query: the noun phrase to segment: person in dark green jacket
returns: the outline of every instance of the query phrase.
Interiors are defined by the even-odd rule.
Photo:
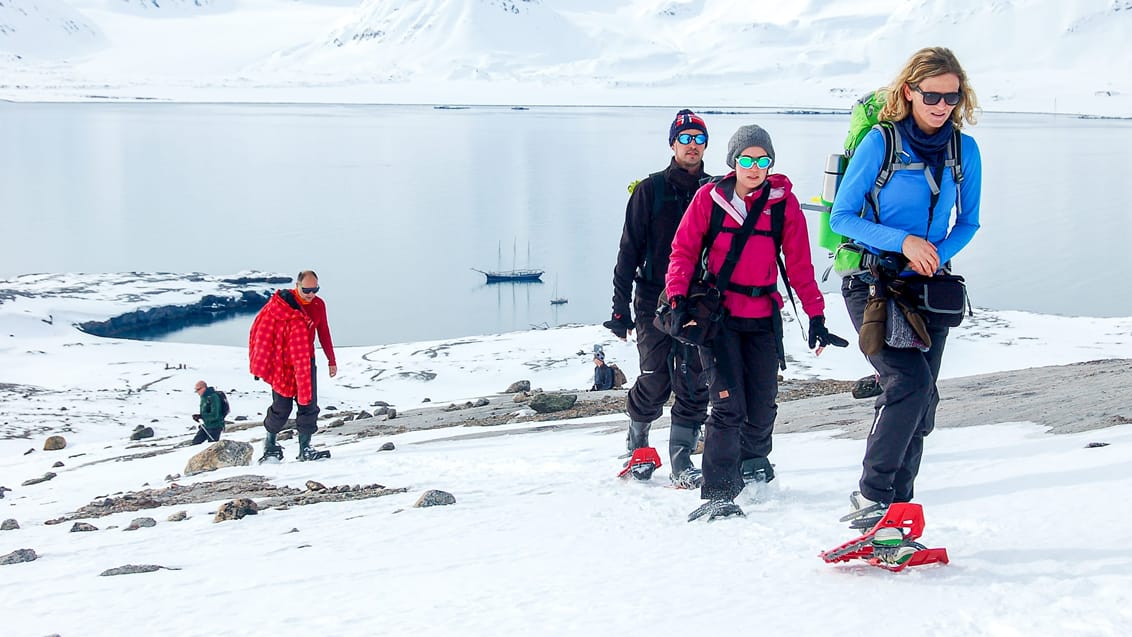
[[[199,425],[195,436],[190,444],[195,445],[208,441],[215,442],[219,440],[224,427],[224,421],[222,399],[213,387],[207,385],[205,381],[201,380],[195,384],[195,391],[200,397],[199,413],[193,414],[193,418]]]

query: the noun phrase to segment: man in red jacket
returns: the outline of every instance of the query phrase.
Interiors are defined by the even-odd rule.
[[[319,287],[317,274],[309,269],[298,273],[294,290],[277,290],[252,323],[249,341],[250,370],[255,377],[261,378],[272,387],[272,402],[263,421],[267,432],[262,461],[270,457],[282,460],[282,447],[277,444],[276,436],[285,427],[294,403],[298,404],[296,419],[300,447],[298,459],[306,461],[329,457],[329,451],[315,451],[311,445],[311,438],[317,430],[316,420],[320,410],[317,404],[317,373],[314,351],[315,334],[328,360],[330,378],[336,377],[337,369],[327,318],[325,303],[318,297]]]

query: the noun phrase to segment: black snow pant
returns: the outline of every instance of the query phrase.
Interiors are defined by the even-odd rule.
[[[627,411],[631,421],[648,424],[659,418],[669,397],[675,395],[674,405],[671,410],[671,425],[669,451],[672,473],[677,474],[693,465],[690,458],[698,440],[700,429],[706,417],[708,402],[708,394],[701,360],[697,349],[677,341],[655,327],[652,322],[656,307],[655,296],[651,305],[640,300],[636,304],[636,318],[635,328],[640,361],[640,374],[627,395]]]
[[[219,440],[223,431],[223,427],[212,429],[206,428],[198,425],[196,434],[190,444],[190,446],[197,445],[206,442],[215,442]]]
[[[317,419],[320,409],[317,404],[317,372],[314,359],[312,357],[311,366],[311,380],[312,396],[309,404],[298,404],[298,409],[296,415],[296,429],[300,435],[306,434],[313,435],[317,430]],[[269,407],[264,420],[264,426],[268,432],[277,434],[285,428],[293,406],[297,402],[297,398],[283,396],[272,390],[272,403]]]
[[[733,500],[744,488],[740,467],[742,461],[756,457],[768,457],[772,449],[772,433],[777,411],[778,339],[772,318],[727,318],[709,350],[703,350],[704,367],[707,371],[712,410],[707,420],[701,498]]]
[[[949,331],[947,327],[934,324],[930,315],[924,315],[932,345],[926,353],[914,348],[897,349],[885,345],[880,352],[867,358],[879,375],[883,393],[875,400],[875,416],[868,436],[859,489],[865,497],[878,503],[910,502],[914,494],[914,484],[922,459],[924,439],[933,430],[939,398],[936,384]],[[856,276],[845,278],[842,283],[842,292],[848,312],[856,330],[860,329],[865,306],[868,298],[868,284]]]

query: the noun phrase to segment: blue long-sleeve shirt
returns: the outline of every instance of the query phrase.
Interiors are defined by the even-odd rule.
[[[956,187],[951,169],[944,169],[939,198],[928,229],[930,188],[922,170],[896,170],[878,196],[879,222],[875,224],[871,208],[865,204],[865,195],[871,191],[885,157],[883,134],[877,130],[871,130],[856,150],[839,187],[831,212],[830,225],[833,231],[856,241],[876,253],[883,251],[900,253],[905,238],[910,234],[925,238],[936,247],[941,265],[950,260],[966,246],[979,228],[981,177],[981,156],[975,140],[966,134],[961,135],[961,159],[964,178],[960,186],[962,201],[962,215],[955,215]],[[911,157],[910,162],[923,161],[911,149],[906,141],[902,140],[903,150]]]

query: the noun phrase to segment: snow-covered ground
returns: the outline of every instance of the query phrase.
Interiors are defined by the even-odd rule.
[[[847,108],[857,96],[890,80],[911,51],[937,44],[953,48],[965,65],[987,110],[1030,111],[1125,116],[1132,112],[1132,73],[1132,51],[1123,43],[1132,28],[1130,0],[1084,0],[1056,3],[1045,0],[801,0],[781,4],[743,0],[632,0],[617,3],[578,0],[6,0],[0,8],[0,98],[23,100],[163,99],[194,101],[422,103],[565,105],[765,106],[800,108]]]
[[[70,316],[97,317],[153,303],[153,277],[115,277],[113,303],[103,294],[71,295],[107,276],[6,280],[2,288],[36,292],[0,303],[0,484],[11,489],[0,502],[0,519],[15,518],[22,528],[0,532],[0,555],[31,547],[41,556],[31,563],[0,566],[4,635],[84,634],[251,635],[599,635],[752,632],[803,635],[856,635],[888,630],[921,635],[1124,635],[1132,631],[1132,516],[1121,495],[1132,487],[1132,428],[1126,425],[1067,435],[1049,435],[1040,422],[995,423],[933,432],[916,493],[927,515],[926,545],[948,547],[952,564],[890,573],[861,564],[825,565],[816,555],[850,537],[837,520],[858,477],[864,441],[839,438],[837,429],[775,436],[776,481],[761,490],[739,496],[747,518],[688,524],[685,516],[699,503],[697,493],[666,488],[666,467],[648,484],[616,480],[626,421],[622,416],[593,417],[589,426],[531,431],[526,424],[416,431],[348,442],[330,436],[331,461],[232,468],[181,480],[182,485],[256,472],[278,485],[379,483],[409,492],[367,500],[272,509],[238,521],[212,523],[219,501],[95,518],[97,532],[69,533],[69,524],[43,525],[102,496],[164,484],[200,447],[122,462],[98,462],[132,454],[127,436],[138,423],[155,427],[159,439],[189,437],[197,402],[192,383],[202,378],[229,393],[235,415],[257,420],[268,401],[268,388],[250,377],[243,348],[99,339],[69,327]],[[591,383],[590,349],[599,342],[632,379],[637,373],[634,348],[594,325],[338,351],[339,377],[320,379],[321,404],[348,410],[386,400],[404,414],[427,397],[442,403],[495,394],[522,377],[545,389],[581,389]],[[950,338],[944,377],[1105,358],[1132,358],[1132,319],[1070,318],[981,310]],[[853,348],[810,355],[792,324],[787,339],[791,378],[856,378],[869,370]],[[454,507],[411,508],[422,491],[437,488],[456,495]],[[179,570],[101,578],[98,573],[125,564],[157,564]],[[55,431],[67,436],[66,450],[42,451],[44,438]],[[843,312],[829,312],[832,331],[852,335]],[[143,514],[159,522],[122,536],[121,529]],[[262,430],[254,428],[226,435],[261,446]],[[50,470],[59,476],[40,485],[19,485]],[[657,430],[652,442],[666,449],[667,429]],[[187,510],[187,521],[166,522],[174,510]],[[384,442],[395,442],[396,451],[376,453]]]

